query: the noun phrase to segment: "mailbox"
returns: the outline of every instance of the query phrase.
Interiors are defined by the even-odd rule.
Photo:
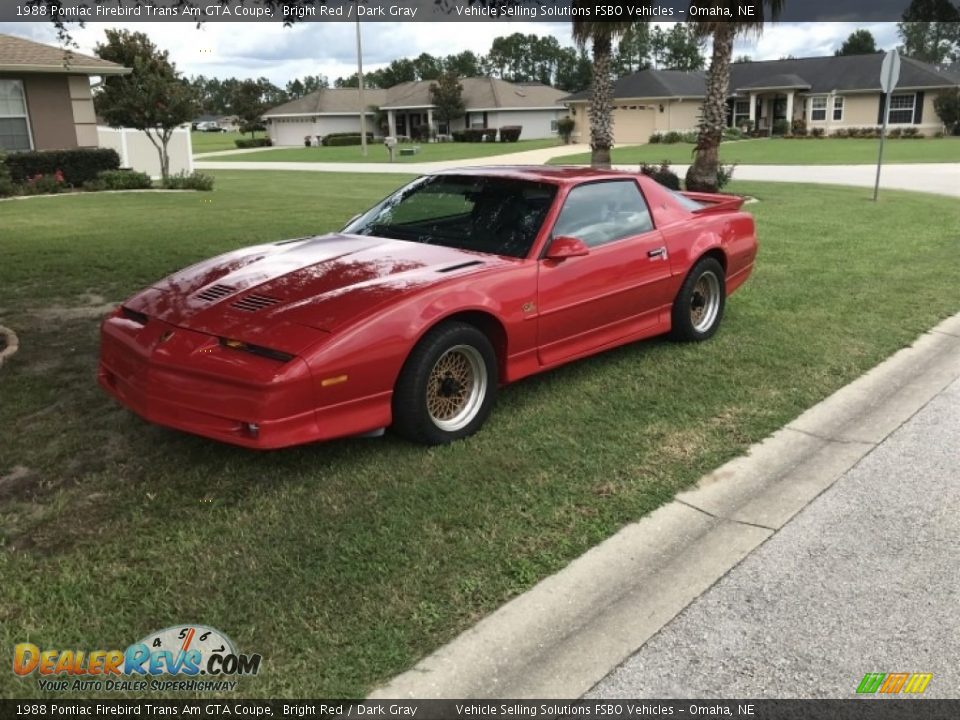
[[[396,147],[398,143],[397,138],[393,136],[388,136],[384,138],[384,145],[387,149],[389,154],[390,162],[394,162],[394,152]]]

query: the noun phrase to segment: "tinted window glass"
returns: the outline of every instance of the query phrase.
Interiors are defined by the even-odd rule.
[[[653,230],[653,225],[648,208],[635,182],[631,180],[592,183],[575,187],[568,195],[553,230],[553,236],[571,236],[580,239],[590,248]]]
[[[391,196],[345,228],[345,232],[442,245],[467,250],[518,257],[527,257],[556,194],[556,187],[546,183],[491,177],[441,175],[420,179]]]

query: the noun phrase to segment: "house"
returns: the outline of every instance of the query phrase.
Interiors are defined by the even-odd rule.
[[[368,109],[365,128],[374,135],[409,136],[427,132],[428,127],[432,133],[447,134],[466,128],[497,128],[510,125],[523,126],[522,139],[549,138],[557,135],[557,120],[567,115],[567,109],[560,101],[566,93],[548,86],[534,83],[516,84],[489,77],[461,78],[466,113],[448,126],[435,117],[435,107],[430,96],[431,81],[417,81],[402,83],[387,89],[364,89],[364,103]],[[355,88],[333,88],[319,90],[268,111],[264,115],[270,137],[275,145],[302,145],[306,136],[322,136],[332,133],[359,132],[360,114],[359,90]]]
[[[880,71],[884,53],[865,55],[817,57],[732,64],[727,109],[727,126],[770,132],[781,132],[798,120],[804,121],[808,129],[821,128],[827,136],[842,128],[876,126],[883,123],[883,100],[880,88]],[[614,137],[617,144],[645,143],[655,132],[686,131],[697,128],[706,85],[706,73],[663,70],[644,70],[619,79],[614,86]],[[888,123],[895,127],[916,127],[922,134],[932,135],[943,127],[932,106],[937,94],[957,87],[960,83],[954,74],[913,59],[902,56],[900,79],[890,101]],[[575,134],[585,137],[589,123],[588,117],[589,89],[564,98],[576,123]]]
[[[0,151],[64,149],[99,146],[98,133],[90,82],[92,76],[127,74],[130,70],[120,65],[73,51],[67,54],[60,48],[5,34],[0,34]]]

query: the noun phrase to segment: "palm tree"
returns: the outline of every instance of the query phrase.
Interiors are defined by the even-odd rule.
[[[593,57],[592,70],[591,97],[589,110],[590,126],[591,166],[599,168],[610,168],[610,150],[613,144],[612,101],[612,49],[613,41],[624,34],[634,23],[629,21],[603,22],[573,20],[573,38],[582,49],[591,40]],[[582,0],[575,0],[574,7],[585,4]]]
[[[765,11],[774,21],[778,17],[786,0],[763,0],[756,5],[759,16],[747,22],[695,21],[698,34],[704,37],[712,36],[713,43],[711,64],[707,76],[706,90],[694,160],[686,175],[686,190],[706,192],[716,192],[718,188],[719,148],[726,121],[726,102],[728,95],[734,39],[737,35],[752,32],[762,33]],[[738,11],[738,0],[718,0],[715,4],[720,7],[729,7],[731,15],[735,17]]]

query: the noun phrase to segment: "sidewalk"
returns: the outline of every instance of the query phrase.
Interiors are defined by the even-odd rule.
[[[596,547],[373,693],[372,698],[574,698],[590,691],[598,697],[851,697],[866,672],[933,672],[929,696],[957,696],[960,689],[960,645],[955,637],[960,549],[960,313],[806,412],[740,457],[702,478],[696,486]]]

